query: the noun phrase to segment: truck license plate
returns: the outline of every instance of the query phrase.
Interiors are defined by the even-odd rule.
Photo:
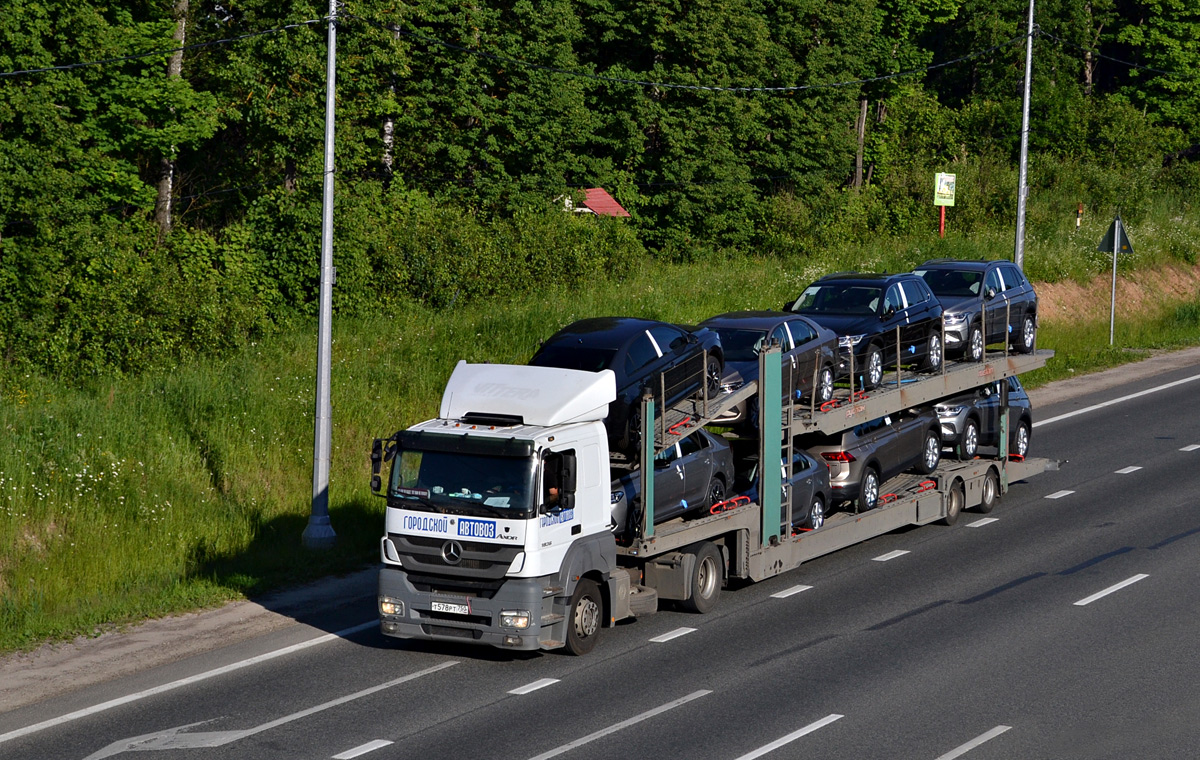
[[[431,604],[431,611],[436,612],[458,614],[466,615],[470,613],[469,603],[464,603],[441,601],[433,601]]]

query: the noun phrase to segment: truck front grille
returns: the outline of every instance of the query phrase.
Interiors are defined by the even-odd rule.
[[[411,572],[477,579],[502,579],[516,556],[522,551],[521,547],[468,541],[456,541],[462,548],[461,559],[456,563],[447,562],[444,555],[444,549],[451,539],[389,534],[390,539],[401,557],[405,569]]]

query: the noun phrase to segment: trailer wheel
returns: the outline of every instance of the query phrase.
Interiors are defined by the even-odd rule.
[[[976,508],[977,511],[984,514],[991,512],[994,508],[998,498],[999,486],[998,478],[995,470],[989,469],[984,478],[981,490],[981,499],[980,503]]]
[[[956,523],[965,503],[965,491],[963,482],[957,479],[953,484],[948,495],[947,514],[941,521],[944,525],[951,526]]]
[[[688,598],[681,602],[682,606],[689,611],[702,614],[706,613],[714,607],[720,595],[723,578],[723,564],[720,553],[716,546],[709,542],[704,542],[694,550],[695,560],[691,577]]]
[[[585,578],[579,581],[571,598],[570,610],[567,626],[566,648],[572,655],[582,655],[592,651],[597,641],[600,632],[603,605],[598,585],[592,580]]]

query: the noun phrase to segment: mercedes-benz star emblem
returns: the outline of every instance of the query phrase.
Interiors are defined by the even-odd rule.
[[[463,556],[463,548],[461,544],[456,541],[451,540],[444,543],[442,549],[442,555],[447,564],[458,564],[461,560]]]

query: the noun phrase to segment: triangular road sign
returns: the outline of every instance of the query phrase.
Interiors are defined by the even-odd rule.
[[[1110,253],[1114,252],[1114,239],[1119,235],[1117,252],[1123,254],[1133,254],[1133,248],[1131,243],[1125,232],[1124,226],[1118,216],[1111,225],[1104,237],[1097,247],[1097,251]]]

